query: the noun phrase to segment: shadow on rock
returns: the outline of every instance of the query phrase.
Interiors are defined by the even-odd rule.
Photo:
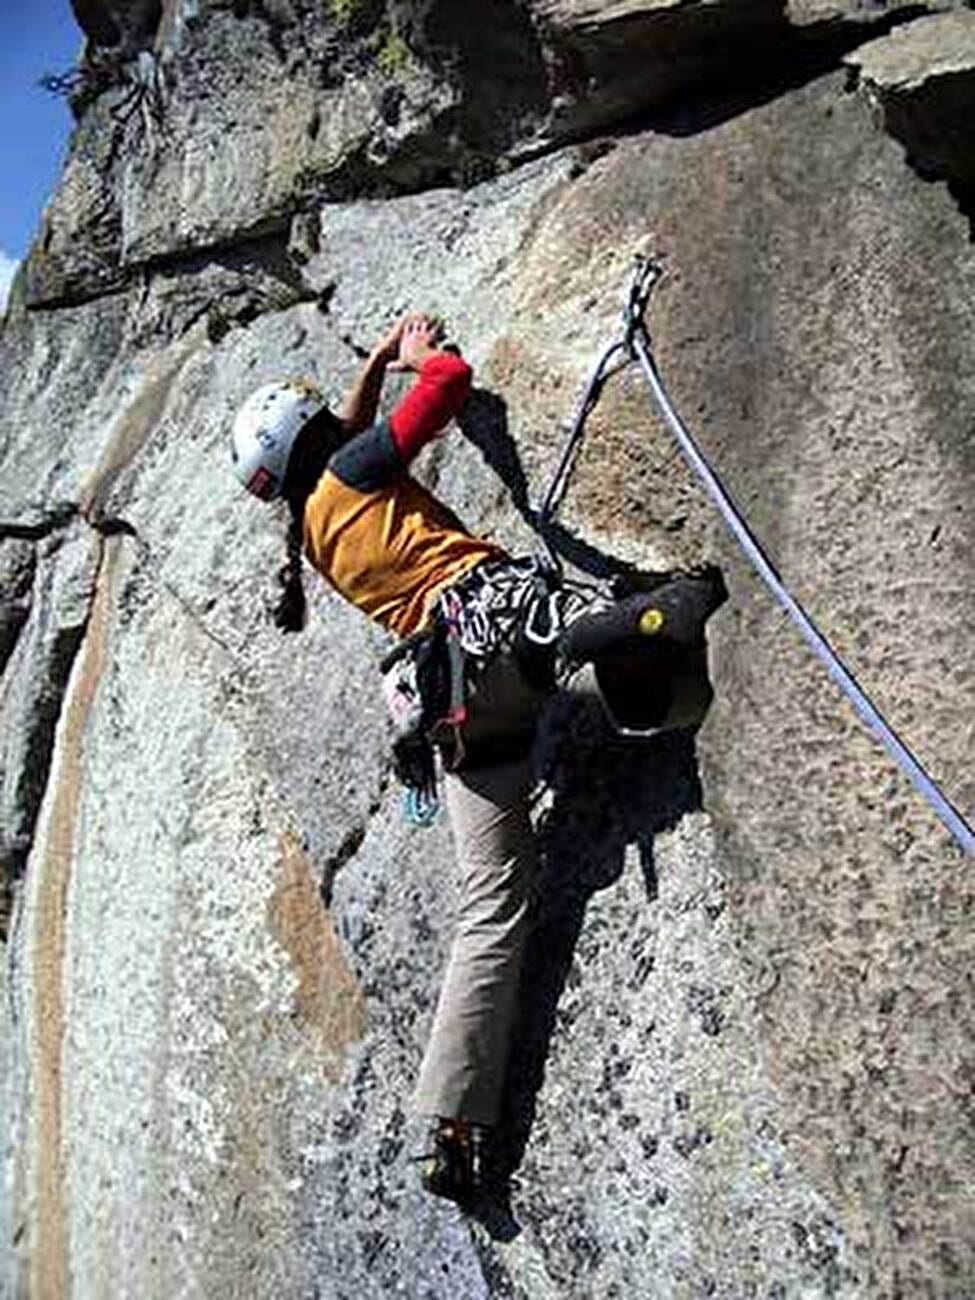
[[[536,819],[537,867],[531,902],[532,916],[495,1154],[498,1188],[504,1190],[522,1160],[532,1128],[558,1009],[591,897],[621,878],[627,846],[636,845],[649,902],[657,897],[654,836],[675,827],[684,814],[702,807],[693,732],[675,729],[646,740],[625,739],[614,733],[596,702],[561,694],[552,701],[541,724],[536,760],[544,791]],[[601,580],[632,572],[632,566],[601,551],[552,520],[540,525],[516,443],[509,430],[506,403],[491,391],[475,388],[460,418],[461,430],[503,482],[520,514],[560,557],[576,568]],[[520,1232],[505,1191],[470,1213],[495,1240],[510,1240]]]
[[[515,441],[509,430],[506,402],[496,394],[484,389],[474,389],[459,419],[459,424],[464,435],[482,454],[486,462],[505,485],[518,512],[529,525],[561,558],[581,571],[599,579],[606,579],[629,572],[632,566],[607,555],[553,520],[542,523],[539,519],[537,507],[531,501],[528,483]]]
[[[969,224],[969,243],[975,245],[975,180],[965,182],[959,181],[950,181],[948,185],[949,193],[961,213],[967,220]]]
[[[532,928],[522,975],[519,1008],[503,1102],[498,1157],[503,1177],[510,1177],[521,1163],[532,1127],[559,1004],[568,977],[590,898],[621,878],[627,846],[636,844],[649,903],[658,895],[653,837],[676,826],[684,814],[702,806],[693,733],[670,731],[648,740],[634,741],[616,737],[593,706],[560,697],[543,729],[540,760],[546,787],[552,794],[537,822],[538,865],[532,900]]]

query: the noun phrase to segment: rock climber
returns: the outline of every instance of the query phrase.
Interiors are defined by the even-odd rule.
[[[459,356],[438,346],[438,324],[424,315],[410,313],[374,346],[338,416],[312,387],[295,383],[269,384],[252,395],[239,412],[233,429],[233,460],[237,475],[250,492],[266,501],[284,497],[290,512],[284,591],[276,611],[278,625],[291,632],[303,626],[305,607],[301,573],[303,554],[340,594],[400,638],[410,638],[430,620],[445,592],[461,602],[488,578],[519,582],[518,568],[498,545],[471,535],[454,515],[405,471],[417,453],[459,413],[471,390],[471,367]],[[433,1118],[432,1155],[423,1175],[428,1190],[462,1202],[476,1193],[484,1176],[487,1138],[497,1119],[525,931],[533,849],[528,807],[532,721],[541,693],[523,679],[512,659],[504,659],[483,680],[476,711],[490,716],[493,734],[508,741],[507,754],[495,747],[490,763],[445,774],[446,801],[461,875],[456,931],[416,1089],[417,1111]],[[386,420],[375,421],[384,377],[391,369],[414,371],[418,379]],[[470,729],[478,723],[472,706]]]
[[[267,502],[283,498],[291,515],[276,622],[285,631],[298,631],[304,624],[303,557],[345,598],[400,639],[390,674],[402,700],[420,704],[399,752],[407,781],[423,787],[430,773],[410,776],[410,754],[435,735],[445,771],[443,788],[460,871],[454,937],[416,1087],[416,1109],[431,1119],[431,1149],[420,1176],[432,1193],[467,1205],[489,1188],[493,1131],[497,1124],[526,930],[534,852],[529,812],[532,777],[531,750],[540,706],[553,682],[545,658],[516,652],[528,609],[552,613],[538,560],[511,558],[499,545],[471,534],[456,516],[406,472],[419,450],[459,415],[471,391],[472,369],[454,349],[441,346],[438,321],[410,312],[381,338],[370,353],[338,416],[313,386],[291,381],[262,386],[243,404],[233,425],[232,454],[236,476],[251,493]],[[391,371],[414,372],[416,380],[386,419],[376,419],[384,376]],[[534,648],[553,643],[535,629]]]

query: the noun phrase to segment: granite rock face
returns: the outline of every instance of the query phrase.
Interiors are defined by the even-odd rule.
[[[76,20],[90,41],[97,47],[116,49],[129,53],[152,43],[159,25],[163,9],[162,0],[104,0],[71,0],[71,6]]]
[[[48,211],[28,270],[28,301],[35,306],[80,302],[138,278],[142,269],[279,232],[323,198],[394,194],[446,183],[469,185],[504,166],[647,114],[660,114],[664,129],[686,134],[834,65],[843,52],[863,40],[870,19],[887,29],[905,14],[959,7],[961,0],[926,5],[839,3],[784,6],[780,0],[654,0],[619,3],[483,0],[462,10],[448,0],[336,0],[321,11],[297,2],[224,4],[213,0],[171,0],[158,11],[149,5],[126,8],[132,40],[89,44],[73,94],[81,121],[62,183]],[[115,30],[122,20],[107,4],[94,7]],[[152,40],[144,37],[156,14]]]
[[[861,90],[875,106],[886,130],[904,144],[909,160],[923,177],[949,181],[965,192],[975,190],[975,13],[971,9],[913,22],[886,37],[869,43],[848,56],[847,62],[857,71]]]
[[[443,7],[166,4],[128,125],[111,112],[126,88],[104,87],[83,109],[70,162],[0,333],[0,690],[3,863],[14,906],[7,936],[5,1290],[31,1296],[605,1297],[964,1297],[975,1285],[970,1146],[972,885],[958,848],[857,722],[743,562],[656,418],[634,368],[613,379],[592,418],[554,539],[577,570],[598,577],[620,564],[722,563],[732,596],[711,627],[715,703],[701,731],[637,744],[608,736],[600,717],[557,703],[545,727],[534,926],[506,1100],[505,1147],[518,1169],[510,1222],[475,1223],[421,1195],[410,1160],[424,1141],[409,1100],[448,944],[454,891],[448,827],[413,831],[401,819],[374,667],[387,641],[309,575],[310,623],[301,637],[282,638],[267,617],[283,552],[283,519],[237,492],[227,461],[227,426],[243,396],[273,376],[308,375],[337,399],[389,317],[408,304],[441,313],[476,368],[478,391],[457,428],[428,452],[419,472],[468,522],[518,552],[536,546],[530,511],[555,464],[575,394],[598,348],[613,337],[634,253],[652,251],[667,268],[649,311],[656,353],[673,396],[790,585],[960,808],[975,806],[973,776],[973,264],[970,217],[945,185],[922,180],[840,65],[852,32],[871,44],[899,6],[791,5],[788,67],[717,92],[690,64],[668,113],[613,135],[597,84],[568,123],[588,139],[550,149],[554,31],[595,51],[616,22],[663,23],[691,49],[704,12],[728,22],[731,5],[474,5],[465,28]],[[403,132],[383,119],[374,32],[403,38]],[[476,49],[500,51],[509,35],[512,115]],[[468,51],[443,71],[421,44],[439,24]],[[295,124],[340,102],[367,106],[306,135]],[[321,84],[317,52],[328,51],[336,83]],[[782,26],[782,4],[746,9]],[[157,89],[168,126],[154,137]],[[952,55],[934,41],[931,69]]]

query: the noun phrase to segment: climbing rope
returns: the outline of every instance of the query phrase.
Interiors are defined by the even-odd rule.
[[[603,388],[610,377],[628,365],[631,359],[626,344],[621,340],[612,344],[603,352],[594,368],[579,400],[559,462],[537,513],[537,521],[541,526],[553,519],[564,497],[575,459],[581,443],[587,418],[597,404]]]
[[[826,639],[799,601],[791,594],[672,403],[658,371],[645,318],[650,296],[664,269],[654,259],[638,257],[623,313],[622,338],[602,354],[580,399],[563,453],[538,515],[540,524],[550,523],[563,498],[588,417],[608,377],[633,359],[639,364],[657,410],[754,569],[794,623],[817,658],[897,765],[921,794],[967,855],[975,856],[975,831],[889,724]]]

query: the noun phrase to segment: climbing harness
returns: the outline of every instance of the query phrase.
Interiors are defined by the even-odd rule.
[[[472,748],[466,733],[469,690],[476,696],[479,672],[497,656],[511,649],[522,666],[526,680],[543,692],[554,687],[553,664],[557,634],[564,625],[566,606],[576,607],[578,596],[549,588],[550,576],[535,557],[482,562],[441,593],[433,607],[430,625],[397,644],[380,663],[384,699],[394,728],[393,755],[395,773],[405,788],[403,808],[407,821],[418,826],[431,825],[438,813],[436,752],[447,771],[458,771],[468,763],[502,761],[525,745],[522,733],[474,739]]]
[[[663,274],[663,266],[653,258],[639,257],[628,289],[622,321],[622,338],[603,351],[583,391],[561,457],[537,515],[540,528],[551,522],[563,498],[588,418],[609,376],[633,360],[637,362],[647,382],[653,403],[750,563],[803,636],[811,650],[900,769],[920,792],[966,854],[975,856],[975,830],[941,790],[904,741],[898,736],[844,664],[797,599],[791,594],[672,403],[658,371],[645,318],[652,291]]]

